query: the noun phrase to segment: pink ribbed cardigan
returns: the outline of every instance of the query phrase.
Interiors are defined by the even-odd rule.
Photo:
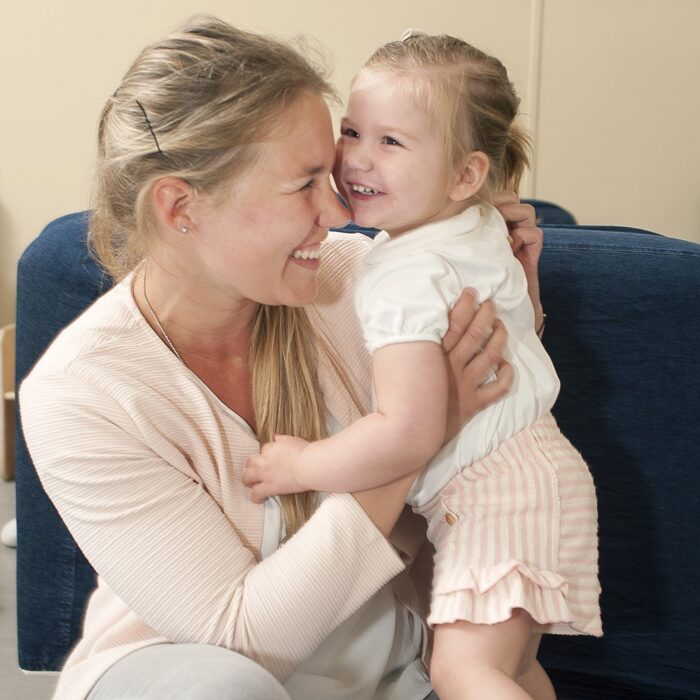
[[[29,449],[44,487],[85,555],[99,574],[98,588],[89,601],[83,636],[66,663],[54,697],[59,700],[84,698],[99,676],[125,654],[144,646],[165,641],[222,645],[252,657],[284,682],[334,628],[405,567],[401,559],[350,495],[329,496],[302,530],[278,551],[259,562],[264,507],[252,503],[240,479],[248,456],[260,448],[250,429],[165,347],[137,310],[128,279],[102,297],[58,337],[21,386],[22,423]],[[370,403],[371,369],[353,306],[354,277],[368,244],[362,236],[332,235],[324,245],[319,298],[309,312],[315,326],[329,338],[341,356],[367,408]],[[320,377],[329,411],[345,426],[358,416],[327,365],[321,364]],[[395,543],[407,560],[420,543],[420,528],[408,517]],[[411,596],[411,588],[405,582],[398,587]]]

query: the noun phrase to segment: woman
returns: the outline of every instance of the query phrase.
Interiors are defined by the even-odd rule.
[[[315,68],[287,46],[204,17],[143,51],[107,104],[100,120],[98,178],[91,235],[101,261],[120,282],[60,335],[22,385],[23,426],[32,458],[48,494],[100,578],[88,606],[83,633],[59,680],[56,698],[424,698],[431,692],[420,657],[423,638],[411,576],[394,577],[403,570],[418,572],[423,534],[402,506],[413,477],[368,492],[320,497],[308,493],[256,506],[243,485],[245,460],[280,431],[316,440],[351,423],[369,404],[369,366],[352,306],[353,273],[367,248],[367,238],[338,234],[324,243],[328,227],[343,225],[348,217],[328,182],[335,153],[326,99],[333,91]],[[503,335],[488,305],[477,311],[467,294],[452,313],[453,330],[445,341],[452,381],[452,430],[508,390],[510,367],[499,364]],[[513,235],[533,282],[541,242],[530,211],[509,200],[502,211],[515,225]],[[480,387],[494,367],[500,379]]]

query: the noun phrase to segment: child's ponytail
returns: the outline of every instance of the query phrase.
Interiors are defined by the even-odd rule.
[[[501,189],[518,192],[520,182],[525,170],[530,164],[531,140],[523,128],[516,123],[512,123],[509,130],[503,156]]]

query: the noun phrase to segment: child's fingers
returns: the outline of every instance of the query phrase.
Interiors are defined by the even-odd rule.
[[[243,484],[250,488],[262,480],[262,462],[263,460],[262,455],[258,454],[252,456],[247,459],[245,468],[242,477]]]
[[[258,504],[262,504],[267,498],[270,494],[268,493],[266,488],[262,484],[258,484],[253,486],[251,490],[251,499],[254,503]]]
[[[242,480],[245,486],[252,487],[258,480],[255,474],[255,470],[248,465],[245,469],[242,476]]]
[[[257,463],[258,454],[248,459],[242,478],[244,485],[251,489],[251,500],[255,503],[262,503],[270,494],[269,489],[269,485],[264,482],[261,469]]]

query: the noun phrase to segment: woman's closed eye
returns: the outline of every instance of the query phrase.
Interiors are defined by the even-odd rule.
[[[327,172],[326,168],[316,168],[319,173],[316,177],[310,177],[308,181],[304,181],[297,191],[301,192],[316,189],[324,189],[325,187],[332,188],[330,176]]]

